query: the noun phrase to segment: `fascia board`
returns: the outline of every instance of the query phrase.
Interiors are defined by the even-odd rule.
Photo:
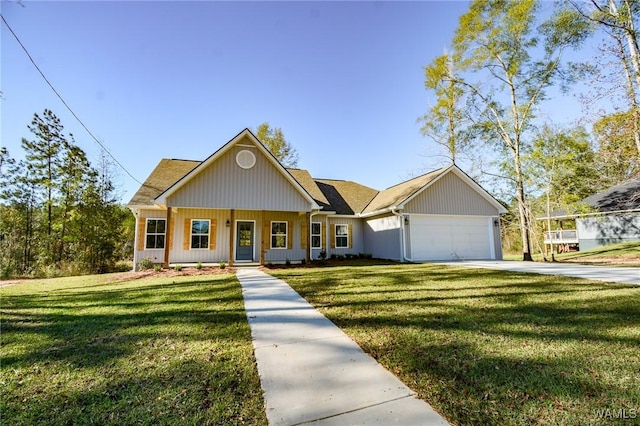
[[[130,209],[145,210],[164,210],[165,208],[166,207],[157,204],[149,205],[136,205],[130,204],[126,206],[126,207]]]
[[[392,207],[389,207],[374,211],[366,213],[360,213],[359,212],[358,217],[363,218],[367,218],[379,215],[390,213],[394,210],[400,210],[400,208],[395,206],[390,206]]]

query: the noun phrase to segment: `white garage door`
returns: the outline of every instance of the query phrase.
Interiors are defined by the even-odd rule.
[[[411,215],[408,230],[410,232],[411,258],[416,261],[425,260],[487,259],[495,258],[493,246],[493,222],[491,218],[471,216],[457,217],[418,215]]]

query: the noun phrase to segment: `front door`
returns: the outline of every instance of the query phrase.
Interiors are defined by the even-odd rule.
[[[254,245],[254,222],[241,222],[237,222],[236,243],[236,261],[253,261]]]

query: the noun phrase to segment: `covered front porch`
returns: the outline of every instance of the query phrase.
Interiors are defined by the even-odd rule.
[[[161,264],[166,267],[177,265],[218,264],[222,262],[230,266],[237,264],[260,264],[310,261],[309,240],[310,212],[295,212],[264,210],[213,209],[199,208],[172,207],[165,209],[149,210],[142,212],[137,221],[137,239],[139,244],[134,261],[136,265],[141,260],[147,258],[156,264]]]

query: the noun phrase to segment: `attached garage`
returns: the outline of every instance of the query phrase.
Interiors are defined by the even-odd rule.
[[[407,261],[459,260],[493,260],[502,258],[500,227],[500,214],[506,213],[506,209],[492,196],[456,166],[452,165],[402,183],[379,193],[364,210],[362,216],[366,218],[365,237],[367,247],[374,255]],[[398,219],[391,228],[378,226],[381,220]]]
[[[493,218],[480,216],[448,216],[412,214],[406,216],[405,227],[407,257],[414,261],[437,260],[479,259],[496,259]]]

